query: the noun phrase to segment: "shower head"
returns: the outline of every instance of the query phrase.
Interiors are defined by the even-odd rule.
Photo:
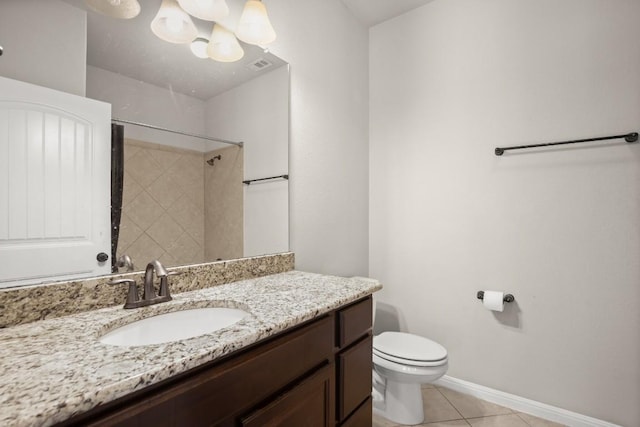
[[[206,161],[206,163],[213,167],[214,164],[214,162],[217,158],[217,160],[221,160],[221,155],[217,155]]]

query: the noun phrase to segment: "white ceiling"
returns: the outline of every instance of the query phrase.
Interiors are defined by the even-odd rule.
[[[372,26],[405,13],[430,2],[434,0],[341,0],[354,15],[357,19],[368,27]]]

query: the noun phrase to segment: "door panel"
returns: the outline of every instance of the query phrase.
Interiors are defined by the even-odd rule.
[[[81,97],[5,78],[0,79],[0,287],[39,282],[45,279],[65,279],[110,273],[110,261],[99,263],[95,256],[100,252],[110,253],[110,105]]]

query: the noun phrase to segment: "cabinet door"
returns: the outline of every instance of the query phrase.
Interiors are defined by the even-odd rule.
[[[372,344],[373,340],[372,336],[369,336],[338,355],[338,411],[339,421],[343,421],[366,399],[371,395],[372,385],[371,381],[372,375]]]
[[[373,409],[372,404],[372,399],[370,396],[346,421],[342,423],[341,427],[372,427],[372,413]]]
[[[334,365],[330,364],[322,368],[281,396],[272,402],[248,415],[241,420],[241,426],[246,427],[286,426],[297,427],[301,426],[310,427],[327,427],[333,425],[334,416],[332,402],[334,398],[333,391]]]
[[[367,298],[338,311],[338,345],[341,349],[346,347],[371,331],[372,325],[372,297]]]
[[[168,393],[160,396],[156,396],[141,404],[121,410],[100,419],[70,424],[64,423],[61,425],[67,425],[89,427],[142,427],[151,426],[160,427],[179,426],[181,421],[179,415],[180,408],[176,407],[172,394]]]

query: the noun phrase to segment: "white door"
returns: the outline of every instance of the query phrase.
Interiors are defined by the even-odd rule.
[[[110,126],[111,106],[105,103],[14,80],[0,77],[0,287],[14,286],[53,280],[69,279],[111,273],[110,247]],[[109,260],[101,263],[96,259],[99,253],[109,254]]]

